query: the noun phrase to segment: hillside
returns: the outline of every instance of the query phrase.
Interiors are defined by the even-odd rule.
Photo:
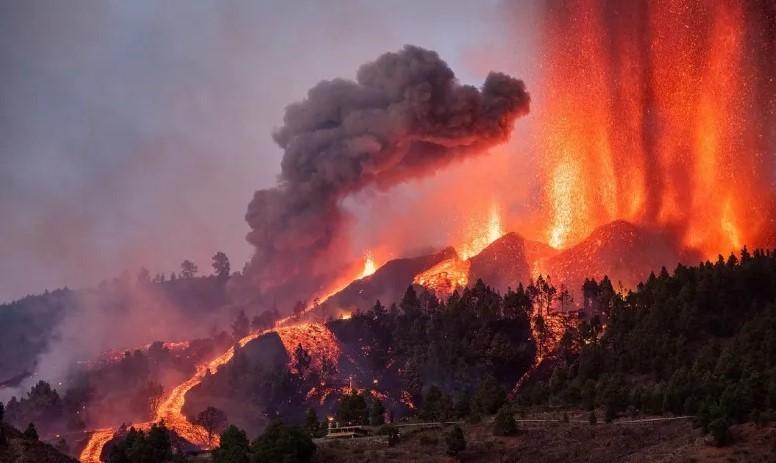
[[[7,424],[0,422],[0,462],[5,463],[77,463],[77,460],[67,456],[57,450],[52,446],[36,439],[26,438],[21,432]]]
[[[366,309],[379,300],[387,304],[398,301],[412,282],[415,275],[435,265],[456,255],[456,251],[452,248],[446,248],[436,253],[417,257],[395,259],[387,262],[371,275],[354,281],[328,299],[321,307],[322,312],[331,312],[337,309],[353,310],[358,308]]]
[[[664,270],[658,275],[652,275],[635,291],[626,295],[599,292],[593,287],[588,295],[602,311],[602,319],[595,319],[567,332],[551,362],[555,365],[552,375],[525,384],[516,398],[522,404],[560,405],[585,408],[602,407],[608,419],[634,412],[697,416],[696,425],[712,433],[720,445],[729,442],[727,430],[732,424],[749,422],[762,423],[776,419],[776,310],[776,254],[762,251],[750,253],[745,250],[739,255],[693,267],[678,266],[673,275]]]
[[[303,324],[296,330],[280,328],[249,343],[235,355],[235,360],[190,391],[185,411],[191,417],[210,404],[227,409],[230,420],[243,426],[251,433],[258,433],[270,417],[281,417],[288,422],[301,423],[307,409],[314,408],[320,417],[333,415],[341,399],[352,391],[364,391],[380,400],[386,411],[397,418],[414,414],[430,388],[436,388],[448,404],[474,394],[482,384],[492,380],[495,389],[508,390],[532,366],[535,353],[535,345],[526,313],[491,289],[480,284],[466,290],[443,306],[433,298],[420,298],[410,285],[398,306],[386,307],[374,304],[371,309],[355,312],[351,318],[331,321],[325,324],[311,323]],[[301,336],[315,336],[318,331],[328,333],[321,342],[329,345],[305,345]],[[279,350],[278,337],[286,347],[287,358],[281,350],[270,363],[257,352]]]
[[[503,293],[510,287],[516,287],[517,282],[527,283],[531,277],[530,266],[526,249],[526,244],[522,237],[514,233],[508,233],[489,245],[478,254],[470,258],[469,281],[473,283],[481,279],[489,285]]]
[[[617,290],[621,285],[630,290],[652,272],[658,272],[663,267],[672,268],[678,263],[695,264],[703,260],[701,255],[690,250],[682,249],[668,233],[655,231],[624,221],[616,221],[598,227],[585,239],[573,246],[537,261],[536,267],[542,274],[549,275],[557,285],[562,283],[575,292],[579,290],[586,278],[600,279],[607,275],[613,282]]]
[[[709,446],[705,437],[686,420],[634,423],[619,422],[590,425],[583,414],[570,413],[571,420],[582,422],[562,423],[558,417],[562,414],[556,412],[551,422],[540,423],[518,422],[519,432],[513,436],[493,436],[491,419],[478,424],[464,423],[462,427],[467,444],[459,459],[446,453],[445,435],[451,428],[412,431],[408,428],[395,446],[389,447],[381,442],[367,439],[357,440],[319,441],[318,456],[320,463],[400,462],[445,463],[460,461],[479,463],[533,461],[548,463],[597,463],[612,462],[635,463],[659,462],[664,463],[707,462],[718,463],[737,462],[769,462],[776,451],[776,426],[772,425],[761,428],[748,424],[733,427],[736,445],[720,448]],[[546,418],[529,415],[525,419]]]
[[[163,339],[184,339],[211,334],[207,327],[213,324],[226,322],[232,314],[223,310],[230,302],[224,281],[214,276],[153,280],[141,275],[136,278],[126,274],[89,289],[61,289],[23,298],[7,304],[0,304],[0,324],[3,328],[3,334],[0,338],[0,391],[5,387],[14,388],[41,363],[41,357],[51,349],[59,350],[59,354],[73,352],[66,358],[56,357],[57,367],[64,369],[68,366],[62,362],[93,361],[102,349],[125,349]],[[82,326],[87,323],[95,330],[93,342],[83,342],[75,347],[68,345],[66,350],[56,343],[60,338],[80,338]],[[148,325],[147,316],[167,322]],[[111,330],[110,326],[122,326],[122,330]]]

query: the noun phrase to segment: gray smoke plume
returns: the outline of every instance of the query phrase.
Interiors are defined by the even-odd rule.
[[[346,234],[347,217],[340,205],[347,196],[371,186],[384,189],[410,179],[429,175],[451,163],[483,152],[488,148],[507,139],[517,117],[528,113],[530,99],[523,82],[502,73],[490,72],[481,89],[458,83],[453,72],[435,52],[407,45],[398,52],[385,54],[358,69],[356,81],[338,79],[320,82],[309,91],[306,100],[287,106],[283,125],[274,135],[275,141],[285,150],[277,187],[257,191],[248,207],[246,219],[252,230],[246,239],[257,248],[246,275],[254,288],[260,291],[264,300],[288,302],[312,296],[341,272],[342,259],[337,252]]]

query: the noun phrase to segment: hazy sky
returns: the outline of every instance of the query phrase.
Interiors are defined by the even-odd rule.
[[[88,286],[145,264],[153,273],[174,271],[185,257],[195,260],[203,271],[210,272],[210,257],[217,249],[227,252],[237,270],[253,251],[243,238],[248,229],[243,215],[254,190],[274,184],[282,152],[271,140],[272,129],[280,125],[285,104],[301,99],[308,88],[324,78],[353,77],[358,65],[410,43],[438,51],[463,82],[481,84],[488,69],[511,71],[530,82],[525,39],[515,37],[516,23],[531,23],[530,3],[506,5],[503,1],[265,1],[227,2],[185,1],[15,1],[0,2],[0,302],[50,288]]]

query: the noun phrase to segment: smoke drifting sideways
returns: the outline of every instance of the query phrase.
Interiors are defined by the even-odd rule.
[[[61,319],[56,322],[45,349],[36,357],[33,371],[15,387],[0,388],[0,401],[8,401],[12,396],[25,397],[32,386],[41,380],[47,381],[63,395],[75,380],[79,380],[78,373],[101,365],[99,359],[104,352],[120,352],[126,350],[143,349],[152,342],[184,340],[208,337],[224,326],[224,314],[220,311],[207,310],[200,307],[179,304],[169,292],[153,284],[136,282],[131,278],[117,278],[95,289],[71,290],[62,299]],[[164,388],[173,386],[161,378]],[[186,280],[180,280],[180,284],[186,284]]]
[[[308,92],[307,98],[286,108],[283,125],[273,136],[284,152],[277,187],[256,191],[245,217],[251,229],[246,239],[257,248],[247,270],[245,283],[264,301],[286,304],[320,295],[348,267],[339,251],[347,240],[349,217],[340,204],[348,196],[370,187],[384,190],[403,182],[428,176],[454,162],[486,152],[488,148],[507,140],[517,117],[528,114],[530,98],[522,81],[501,73],[490,72],[481,89],[459,83],[451,69],[435,52],[408,45],[398,52],[387,53],[358,69],[356,81],[340,79],[320,82]]]

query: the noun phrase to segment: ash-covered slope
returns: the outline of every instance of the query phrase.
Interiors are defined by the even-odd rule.
[[[516,233],[512,232],[503,236],[489,245],[478,254],[470,258],[469,283],[472,284],[480,278],[488,285],[503,293],[509,287],[515,288],[519,282],[526,284],[531,279],[530,264],[527,258],[526,241]]]
[[[616,289],[621,285],[626,288],[633,288],[653,271],[658,271],[664,266],[671,269],[679,263],[696,263],[704,259],[699,253],[684,249],[677,244],[668,233],[655,231],[624,221],[616,221],[597,228],[583,241],[550,257],[539,261],[537,266],[541,273],[550,275],[555,285],[564,284],[572,291],[578,291],[586,277],[600,279],[606,275],[611,279]]]
[[[357,308],[365,310],[372,306],[377,299],[389,304],[400,299],[417,274],[445,260],[455,257],[457,252],[452,248],[446,248],[434,254],[411,258],[404,258],[392,260],[380,267],[374,274],[354,281],[342,290],[329,298],[322,304],[324,312],[330,309],[342,309],[351,310]]]

